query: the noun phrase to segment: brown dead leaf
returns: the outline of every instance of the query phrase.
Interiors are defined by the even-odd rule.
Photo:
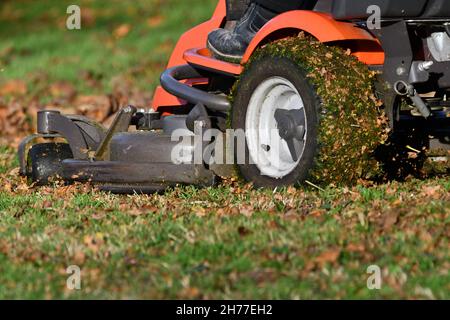
[[[6,181],[7,182],[3,183],[1,190],[7,193],[11,193],[12,191],[12,184],[10,182]]]
[[[25,82],[21,80],[10,80],[3,84],[0,88],[0,96],[9,95],[15,95],[13,96],[23,95],[27,93],[27,86]]]
[[[86,260],[86,256],[84,252],[80,250],[76,250],[73,256],[73,263],[77,265],[81,265],[84,264],[85,260]]]
[[[322,209],[318,209],[311,211],[309,214],[309,216],[316,217],[320,217],[326,214],[326,210]]]
[[[399,216],[399,212],[397,211],[392,211],[387,214],[383,216],[382,224],[382,228],[386,231],[388,231],[398,222]]]
[[[92,215],[92,219],[97,220],[101,220],[105,218],[106,216],[106,214],[102,212],[98,213],[96,213]]]
[[[46,200],[42,203],[42,208],[49,209],[47,208],[51,208],[53,207],[53,203],[51,201],[47,200]]]
[[[418,157],[418,153],[414,152],[409,152],[407,153],[408,155],[408,159],[417,159]]]
[[[83,239],[83,241],[87,248],[96,253],[100,250],[101,246],[103,246],[105,243],[105,238],[103,234],[101,233],[97,233],[94,235],[86,235]]]
[[[279,229],[283,229],[282,224],[281,226],[279,222],[275,220],[272,220],[267,223],[269,229],[275,229],[273,230]]]
[[[434,199],[436,200],[440,198],[441,194],[441,186],[439,185],[435,186],[423,186],[422,189],[423,194],[429,198]]]
[[[131,208],[133,209],[129,209],[127,212],[130,216],[137,217],[144,215],[148,213],[144,208]]]
[[[105,95],[93,95],[85,96],[81,95],[76,97],[74,103],[76,107],[77,113],[88,117],[97,121],[101,122],[108,118],[111,114],[111,105],[109,97]]]
[[[200,207],[195,207],[194,206],[193,211],[197,217],[205,217],[207,214],[206,210],[204,209],[206,208]]]
[[[228,211],[224,208],[219,208],[216,213],[217,216],[224,216],[226,215],[226,211]]]
[[[90,87],[93,88],[101,88],[101,84],[102,74],[100,74],[96,73],[91,70],[83,70],[80,72],[80,76],[85,83]]]
[[[341,253],[341,250],[339,249],[332,249],[324,252],[314,259],[314,261],[318,264],[322,266],[327,263],[333,263],[337,261]]]
[[[265,270],[256,270],[252,271],[247,274],[245,274],[245,278],[247,279],[249,278],[256,282],[256,283],[261,284],[269,282],[275,282],[278,278],[278,273],[273,270],[267,269],[263,269]]]
[[[364,252],[365,250],[365,246],[362,244],[356,244],[352,243],[348,245],[347,244],[346,250],[350,252]]]
[[[93,9],[89,8],[84,5],[82,11],[82,24],[85,26],[91,26],[95,24],[96,20],[96,13]]]
[[[424,230],[419,233],[419,238],[424,242],[428,244],[433,242],[433,237],[428,231]]]
[[[239,226],[241,227],[238,227],[238,232],[240,236],[244,237],[250,234],[251,234],[251,230],[250,230],[247,228],[243,226]]]
[[[254,211],[253,207],[251,206],[244,206],[240,209],[240,213],[245,216],[247,217],[251,217],[253,215]]]
[[[49,93],[50,93],[52,97],[60,99],[72,100],[75,96],[77,92],[73,85],[67,82],[61,81],[60,82],[56,82],[50,85],[49,88]]]
[[[183,289],[182,289],[180,293],[180,297],[186,299],[192,299],[199,298],[201,295],[201,293],[199,289],[195,287],[188,287]]]
[[[240,210],[236,207],[233,207],[229,210],[229,214],[233,216],[236,216],[240,214]]]
[[[156,27],[160,25],[161,25],[164,20],[164,17],[160,15],[156,15],[158,16],[154,16],[147,19],[147,25],[152,28]]]
[[[288,211],[282,216],[283,218],[283,219],[295,221],[296,220],[298,220],[302,218],[302,216],[300,212],[294,209],[292,209]]]
[[[122,24],[114,30],[113,34],[115,38],[119,39],[125,37],[131,30],[131,26],[128,24]]]

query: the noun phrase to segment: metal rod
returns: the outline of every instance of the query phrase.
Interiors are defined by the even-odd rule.
[[[167,69],[168,70],[162,73],[160,81],[163,88],[171,94],[179,98],[187,101],[193,104],[202,103],[209,109],[213,111],[226,112],[231,109],[231,105],[227,98],[227,97],[209,93],[192,87],[178,81],[197,78],[202,78],[202,75],[198,73],[199,72],[189,65],[182,65]]]

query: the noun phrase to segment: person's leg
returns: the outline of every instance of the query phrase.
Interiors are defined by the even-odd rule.
[[[222,60],[239,61],[242,57],[249,44],[258,31],[269,21],[277,15],[281,13],[297,9],[312,10],[317,2],[317,0],[252,0],[250,5],[245,14],[237,24],[234,30],[217,29],[211,32],[208,37],[208,47],[215,57]]]

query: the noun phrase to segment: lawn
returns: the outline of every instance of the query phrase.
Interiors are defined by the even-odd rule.
[[[216,5],[216,0],[140,0],[126,1],[114,0],[108,1],[72,0],[23,0],[19,1],[3,0],[0,5],[0,82],[12,79],[23,79],[31,87],[37,76],[43,78],[50,84],[59,81],[69,81],[81,93],[101,93],[111,90],[115,80],[130,81],[139,88],[151,91],[159,79],[159,74],[163,69],[178,38],[183,31],[209,18]],[[81,30],[66,30],[66,8],[72,4],[78,4],[81,9],[82,19]],[[88,80],[98,80],[95,87]],[[88,74],[92,79],[86,79]]]
[[[328,187],[322,190],[307,186],[273,191],[257,190],[237,182],[228,182],[213,188],[179,187],[158,195],[121,196],[104,193],[85,185],[34,187],[18,176],[17,161],[14,148],[21,137],[32,129],[29,109],[36,110],[49,105],[80,110],[78,99],[120,94],[125,98],[148,101],[169,53],[183,30],[207,18],[214,8],[215,0],[163,0],[113,1],[83,1],[3,1],[0,5],[0,107],[0,192],[0,299],[98,298],[155,299],[173,298],[198,299],[371,299],[375,298],[450,299],[449,250],[450,224],[450,181],[447,176],[433,176],[426,180],[413,179],[376,185],[366,182],[354,187]],[[66,6],[78,2],[85,13],[82,31],[65,30]],[[381,290],[369,290],[367,267],[376,265],[382,270]],[[73,264],[81,268],[81,290],[69,290],[67,268]],[[127,83],[126,89],[117,84]]]

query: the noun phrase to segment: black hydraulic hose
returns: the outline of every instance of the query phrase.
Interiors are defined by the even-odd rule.
[[[209,109],[213,111],[226,112],[231,109],[231,105],[227,98],[227,97],[209,93],[192,87],[178,81],[196,78],[202,78],[198,71],[189,65],[186,64],[170,68],[163,72],[160,79],[161,86],[169,93],[179,98],[194,104],[201,103],[205,105]]]

